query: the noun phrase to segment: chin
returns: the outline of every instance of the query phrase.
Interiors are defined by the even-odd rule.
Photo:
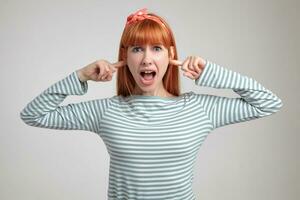
[[[157,84],[155,83],[153,84],[148,86],[137,84],[137,85],[139,88],[139,93],[148,92],[155,91],[155,90],[157,86]]]
[[[147,91],[148,92],[154,90],[156,86],[154,83],[153,85],[145,86],[139,86],[139,88],[143,91]]]

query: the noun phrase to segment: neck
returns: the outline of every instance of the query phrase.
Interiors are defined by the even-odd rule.
[[[141,90],[136,84],[136,86],[133,93],[135,95],[153,96],[167,97],[171,97],[175,95],[173,95],[166,90],[163,86],[162,84],[160,87],[159,87],[153,90],[149,91],[145,91]]]

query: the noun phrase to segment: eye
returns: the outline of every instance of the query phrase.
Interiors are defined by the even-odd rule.
[[[154,50],[155,49],[158,51],[160,51],[162,48],[159,46],[154,46]]]
[[[133,53],[134,52],[139,52],[135,50],[141,49],[141,47],[140,47],[136,47],[132,48]]]

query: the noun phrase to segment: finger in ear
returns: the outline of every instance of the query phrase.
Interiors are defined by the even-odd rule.
[[[175,50],[174,46],[170,46],[170,58],[173,59],[174,59],[175,55]]]

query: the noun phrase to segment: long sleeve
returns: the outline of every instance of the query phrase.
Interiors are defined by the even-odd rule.
[[[75,71],[66,77],[52,85],[36,97],[30,102],[26,106],[20,113],[21,119],[27,124],[31,126],[54,129],[75,130],[84,130],[97,133],[99,128],[99,124],[103,114],[109,105],[109,98],[99,99],[77,103],[73,103],[63,106],[59,106],[68,95],[84,95],[88,89],[88,85],[87,81],[81,82],[78,77],[76,71]]]
[[[211,121],[214,129],[226,125],[250,120],[267,116],[277,112],[283,106],[281,99],[269,90],[264,87],[254,79],[233,71],[207,60],[206,59],[206,64],[202,73],[199,78],[195,80],[195,85],[211,87],[218,89],[231,89],[241,97],[235,98],[231,98],[206,94],[197,94],[199,101],[207,115]]]

